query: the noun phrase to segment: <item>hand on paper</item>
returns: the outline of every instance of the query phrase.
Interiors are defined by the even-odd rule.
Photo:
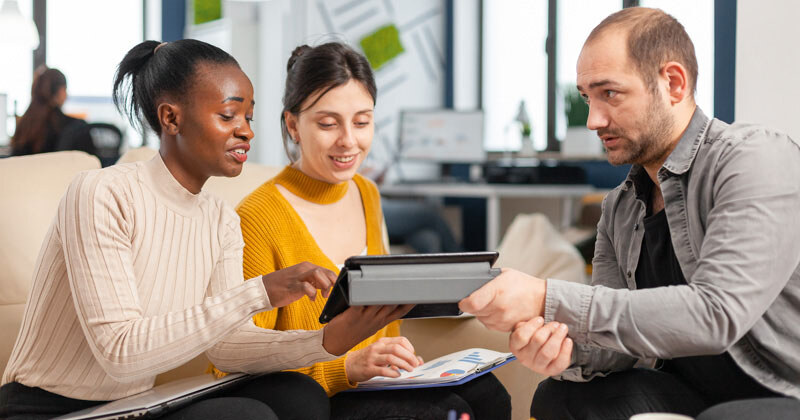
[[[460,302],[459,306],[462,311],[475,315],[487,328],[500,331],[508,332],[519,322],[528,321],[538,316],[542,316],[545,302],[546,286],[546,281],[512,269],[503,268],[501,274]]]
[[[283,307],[299,299],[303,296],[307,296],[313,301],[316,297],[317,289],[322,290],[323,296],[327,297],[333,284],[336,280],[336,276],[332,271],[307,262],[305,262],[262,276],[262,280],[273,308]]]
[[[324,327],[323,340],[323,346],[328,353],[335,355],[342,355],[389,323],[402,317],[412,309],[415,305],[384,305],[380,306],[354,306],[349,308],[335,317]]]
[[[512,352],[522,364],[535,372],[548,376],[553,376],[561,373],[570,365],[573,347],[573,341],[567,337],[568,329],[566,325],[555,322],[545,324],[543,318],[537,317],[529,321],[518,323],[514,328],[509,339],[509,347]]]
[[[345,363],[345,369],[349,382],[363,382],[376,376],[395,377],[400,377],[399,369],[410,371],[423,363],[422,359],[415,355],[413,346],[406,337],[384,337],[363,349],[355,351],[349,354]]]

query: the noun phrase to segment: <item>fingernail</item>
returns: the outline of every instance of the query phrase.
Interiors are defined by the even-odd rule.
[[[558,329],[562,332],[566,332],[568,328],[567,325],[562,323],[562,324],[559,325]]]
[[[535,318],[534,322],[537,324],[542,324],[544,323],[544,319],[542,317],[539,317]]]

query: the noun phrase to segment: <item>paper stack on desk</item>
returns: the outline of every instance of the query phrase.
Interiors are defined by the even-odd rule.
[[[427,362],[410,372],[400,370],[402,376],[395,378],[378,376],[359,384],[355,391],[399,389],[434,387],[460,385],[515,359],[512,353],[503,353],[480,348],[473,348],[449,354]]]

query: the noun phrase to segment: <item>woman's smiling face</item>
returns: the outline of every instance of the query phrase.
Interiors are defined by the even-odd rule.
[[[345,84],[334,88],[326,92],[322,91],[309,96],[303,103],[299,114],[285,113],[287,128],[292,138],[298,143],[300,150],[300,159],[294,164],[299,170],[313,178],[333,184],[344,182],[352,179],[369,152],[374,134],[373,114],[374,102],[366,88],[358,81],[352,79]]]

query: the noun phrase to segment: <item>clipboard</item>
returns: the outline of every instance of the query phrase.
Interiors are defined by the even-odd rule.
[[[451,316],[461,315],[458,302],[498,275],[501,269],[491,268],[499,256],[498,252],[465,252],[455,253],[355,256],[347,259],[338,277],[319,319],[320,323],[325,324],[351,306],[417,304],[404,318],[421,318]]]
[[[401,376],[397,378],[376,377],[360,384],[355,388],[344,392],[361,392],[454,386],[461,385],[517,359],[512,353],[502,353],[486,349],[474,348],[449,354],[427,362],[411,372],[401,371]],[[480,360],[487,355],[490,360]]]

